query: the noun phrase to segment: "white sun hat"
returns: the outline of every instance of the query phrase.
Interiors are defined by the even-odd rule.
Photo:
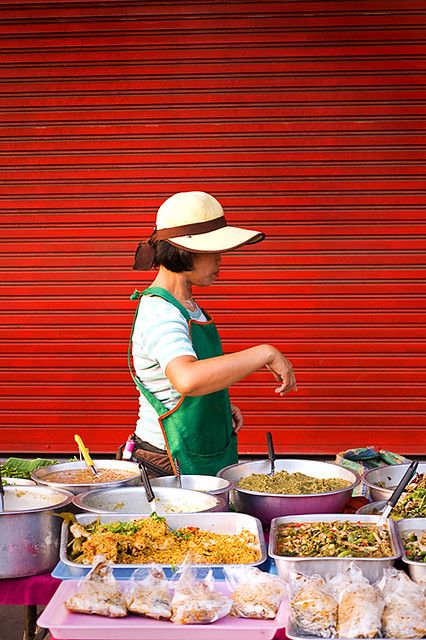
[[[222,207],[218,200],[208,193],[197,191],[177,193],[168,198],[158,209],[156,220],[156,227],[147,243],[140,243],[135,256],[135,269],[150,269],[150,259],[153,255],[153,246],[157,240],[166,240],[173,245],[193,253],[213,253],[226,252],[246,244],[253,244],[263,240],[265,233],[227,225]]]

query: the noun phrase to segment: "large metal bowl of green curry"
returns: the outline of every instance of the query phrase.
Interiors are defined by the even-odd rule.
[[[296,515],[320,513],[342,513],[360,479],[357,473],[334,463],[300,459],[276,459],[274,476],[270,475],[270,460],[259,460],[235,464],[224,468],[217,475],[230,481],[235,485],[230,494],[231,507],[238,512],[245,513],[259,518],[265,527],[269,527],[272,518],[288,515]]]

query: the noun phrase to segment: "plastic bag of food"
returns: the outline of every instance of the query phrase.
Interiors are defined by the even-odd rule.
[[[231,597],[233,602],[231,610],[231,615],[244,618],[271,619],[275,618],[280,604],[286,592],[286,584],[282,579],[275,575],[269,574],[262,571],[255,567],[247,566],[229,567],[224,569],[226,582],[231,592]]]
[[[70,611],[78,613],[93,614],[110,617],[123,617],[127,615],[127,612],[123,596],[110,566],[103,560],[95,559],[96,563],[92,570],[88,573],[86,577],[79,582],[76,593],[65,601],[65,607]]]
[[[197,577],[197,567],[191,564],[191,560],[187,558],[181,568],[173,578],[173,582],[175,589],[171,604],[172,616],[170,621],[180,624],[205,624],[213,622],[228,615],[231,609],[232,601],[225,595],[214,590],[214,578],[211,568],[203,578]]]
[[[325,581],[319,575],[315,575],[308,577],[296,572],[292,572],[289,577],[288,585],[291,597],[290,604],[290,618],[293,623],[301,633],[327,638],[332,638],[336,637],[337,618],[337,601],[329,592]]]
[[[421,638],[426,635],[426,597],[422,586],[413,581],[402,571],[391,568],[384,570],[383,576],[378,584],[384,598],[385,605],[382,618],[383,637],[404,638]]]
[[[171,599],[172,597],[170,587],[163,570],[160,565],[152,565],[136,570],[132,573],[130,581],[124,592],[124,598],[126,606],[129,612],[145,616],[156,619],[170,619],[172,614],[171,607]]]
[[[384,602],[381,592],[376,586],[372,585],[355,563],[351,563],[347,569],[327,581],[328,587],[338,602],[337,623],[337,632],[339,637],[354,638],[374,638],[381,635],[381,618],[384,606]]]

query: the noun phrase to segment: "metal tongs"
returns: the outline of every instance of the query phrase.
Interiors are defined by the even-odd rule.
[[[84,444],[82,439],[78,434],[74,434],[74,438],[79,448],[79,450],[87,466],[91,469],[93,474],[97,476],[97,471],[94,465],[93,461],[90,456],[87,448]]]
[[[178,488],[182,488],[182,481],[180,468],[180,464],[178,458],[174,458],[174,464],[176,472],[175,476],[176,476],[178,487]]]
[[[380,516],[377,526],[382,526],[389,515],[391,511],[395,506],[404,490],[409,482],[415,474],[418,466],[418,461],[412,461],[407,470],[396,487],[391,496],[388,500]]]
[[[146,497],[151,509],[151,513],[156,513],[155,497],[149,477],[143,462],[142,460],[139,464],[140,473],[142,482],[145,489]]]
[[[271,432],[267,432],[268,457],[270,462],[270,471],[268,475],[273,478],[275,471],[275,463],[276,457],[273,443],[272,434]]]
[[[1,473],[0,471],[0,512],[4,512],[5,511],[4,504],[4,500],[5,494],[2,480]]]

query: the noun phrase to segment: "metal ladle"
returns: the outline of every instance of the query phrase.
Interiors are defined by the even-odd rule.
[[[273,443],[272,434],[271,432],[267,432],[266,436],[267,436],[268,453],[268,457],[270,462],[270,471],[268,475],[273,478],[275,471],[275,463],[276,457]]]
[[[391,511],[397,503],[401,495],[409,482],[415,474],[419,463],[418,461],[412,461],[407,470],[396,487],[391,496],[388,500],[380,516],[377,526],[382,526],[389,515]]]

